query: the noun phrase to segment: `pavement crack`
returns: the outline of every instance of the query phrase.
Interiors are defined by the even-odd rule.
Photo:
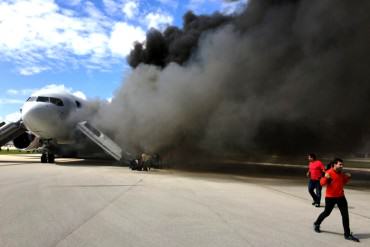
[[[231,232],[232,232],[239,237],[239,238],[247,243],[247,246],[249,246],[253,247],[254,245],[246,238],[240,233],[240,231],[235,228],[222,214],[222,213],[216,210],[210,205],[206,203],[204,203],[198,200],[198,199],[186,197],[183,196],[182,198],[183,198],[199,205],[208,209],[208,211],[212,213],[225,225],[229,228]],[[194,194],[192,195],[196,197],[196,193],[192,193]]]
[[[302,196],[298,196],[294,194],[287,192],[268,186],[259,185],[260,187],[273,191],[277,192],[281,194],[287,195],[294,198],[299,199],[303,201],[310,201],[310,200]],[[370,219],[370,217],[365,215],[361,214],[351,211],[349,211],[349,214],[355,215],[361,217],[365,219]]]
[[[70,231],[63,237],[59,240],[57,240],[55,244],[52,244],[52,246],[57,247],[60,243],[68,238],[79,229],[95,217],[120,198],[121,196],[130,191],[137,186],[144,180],[142,178],[139,180],[134,184],[130,186],[125,186],[126,190],[124,190],[120,193],[114,197],[105,205],[101,208],[99,209],[93,214],[82,222],[72,230]]]

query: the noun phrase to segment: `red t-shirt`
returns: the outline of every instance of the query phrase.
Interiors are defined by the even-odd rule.
[[[349,181],[349,177],[348,177],[343,173],[338,173],[332,168],[325,173],[327,173],[331,176],[330,180],[325,177],[321,178],[320,183],[323,187],[323,185],[327,185],[326,193],[326,197],[331,197],[329,198],[336,197],[343,197],[344,195],[344,190],[343,188],[345,184]]]
[[[325,170],[325,168],[323,164],[320,160],[317,160],[309,162],[309,167],[310,179],[313,180],[319,180],[322,176],[322,174]]]

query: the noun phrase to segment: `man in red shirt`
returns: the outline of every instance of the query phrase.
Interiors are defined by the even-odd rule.
[[[313,201],[312,205],[315,205],[316,207],[320,207],[321,195],[322,186],[320,184],[320,179],[325,171],[325,167],[321,161],[316,159],[316,155],[312,153],[308,155],[308,158],[309,162],[307,175],[309,178],[308,190],[313,199]]]
[[[327,185],[325,200],[325,208],[323,212],[319,215],[317,219],[314,223],[314,230],[319,233],[321,232],[320,225],[327,216],[328,218],[334,207],[336,203],[341,213],[344,232],[344,238],[347,240],[351,240],[356,242],[360,242],[358,238],[354,237],[350,231],[349,222],[348,204],[344,194],[344,185],[350,180],[351,174],[342,172],[343,166],[343,159],[336,158],[333,162],[333,167],[326,172],[324,177],[320,181],[321,185]]]

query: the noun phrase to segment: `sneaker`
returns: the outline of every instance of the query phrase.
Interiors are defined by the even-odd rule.
[[[320,233],[321,232],[320,227],[320,225],[314,223],[313,225],[314,229],[315,232]]]
[[[360,242],[358,238],[354,237],[351,233],[350,235],[343,237],[347,240],[351,240],[356,242]]]
[[[315,207],[320,207],[320,205],[321,204],[317,203],[316,202]]]

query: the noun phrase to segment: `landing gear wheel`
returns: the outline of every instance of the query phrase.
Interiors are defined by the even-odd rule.
[[[49,154],[48,159],[48,163],[54,163],[55,161],[55,155],[53,154]]]
[[[41,163],[54,163],[55,161],[55,155],[51,153],[43,153],[41,157]]]
[[[41,163],[47,163],[47,156],[44,152],[41,156]]]

